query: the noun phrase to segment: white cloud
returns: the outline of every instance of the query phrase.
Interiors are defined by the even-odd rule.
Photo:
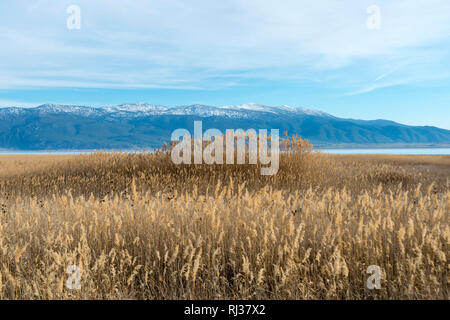
[[[44,104],[43,102],[29,102],[10,100],[0,100],[0,108],[7,107],[17,106],[20,107],[35,107]]]
[[[413,78],[417,81],[442,76],[444,71],[420,69],[416,67],[435,59],[441,59],[448,54],[442,47],[446,45],[450,34],[450,2],[446,0],[380,0],[376,1],[358,0],[339,1],[331,0],[312,1],[238,0],[219,1],[199,0],[184,1],[180,0],[127,1],[119,0],[66,1],[48,0],[19,0],[0,4],[0,41],[3,45],[0,51],[0,88],[72,86],[89,87],[146,87],[215,88],[232,83],[229,78],[244,79],[250,75],[265,79],[296,78],[322,80],[332,79],[338,85],[371,88],[373,79],[389,72],[398,65],[407,65],[397,72],[394,82],[409,81],[405,71],[410,67],[418,72]],[[381,8],[382,20],[381,30],[366,29],[366,8],[375,3]],[[81,6],[81,31],[66,29],[67,8],[71,3]],[[388,85],[383,77],[378,80],[378,87]]]

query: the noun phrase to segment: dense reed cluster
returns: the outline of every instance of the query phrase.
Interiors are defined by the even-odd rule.
[[[123,153],[100,153],[42,160],[0,160],[11,168],[0,173],[0,299],[450,299],[450,223],[450,157],[387,157],[335,156],[313,153],[306,145],[295,152],[281,154],[279,174],[261,177],[258,165],[173,165],[167,152],[131,154]],[[382,270],[381,290],[369,290],[366,285],[369,265],[378,265]],[[71,264],[80,269],[80,289],[71,289],[65,284],[71,275],[66,271]]]

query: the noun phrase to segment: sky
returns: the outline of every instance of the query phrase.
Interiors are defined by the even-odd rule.
[[[281,105],[300,106],[324,111],[340,117],[363,119],[388,119],[411,125],[430,125],[450,129],[450,0],[316,0],[224,0],[220,1],[202,0],[16,0],[0,2],[0,107],[18,106],[31,107],[46,103],[74,104],[96,106],[141,102],[170,106],[196,104],[219,105],[236,105],[250,102],[274,106]]]

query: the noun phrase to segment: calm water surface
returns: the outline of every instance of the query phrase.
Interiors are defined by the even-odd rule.
[[[323,153],[338,154],[380,154],[403,155],[450,155],[450,148],[398,148],[386,149],[381,148],[377,149],[317,149]],[[61,155],[90,154],[96,151],[90,150],[84,150],[62,151],[12,151],[0,150],[0,155]],[[122,152],[143,152],[142,150],[134,151],[130,150]],[[104,151],[103,149],[98,151]]]
[[[318,150],[324,153],[337,154],[379,154],[402,155],[450,155],[450,148],[399,148],[397,149],[320,149]]]

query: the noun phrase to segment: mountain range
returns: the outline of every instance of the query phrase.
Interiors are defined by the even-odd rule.
[[[450,131],[430,126],[409,126],[386,120],[376,120],[370,121],[339,118],[324,112],[298,107],[283,106],[273,107],[256,104],[247,104],[236,106],[215,106],[197,105],[170,107],[140,103],[97,108],[85,106],[46,104],[33,108],[10,107],[0,109],[0,148],[19,150],[59,150],[152,148],[161,146],[163,142],[170,141],[171,133],[178,128],[185,128],[193,133],[193,121],[203,120],[203,129],[216,128],[223,132],[227,129],[279,129],[281,134],[298,134],[316,145],[348,145],[437,144],[450,144]]]

